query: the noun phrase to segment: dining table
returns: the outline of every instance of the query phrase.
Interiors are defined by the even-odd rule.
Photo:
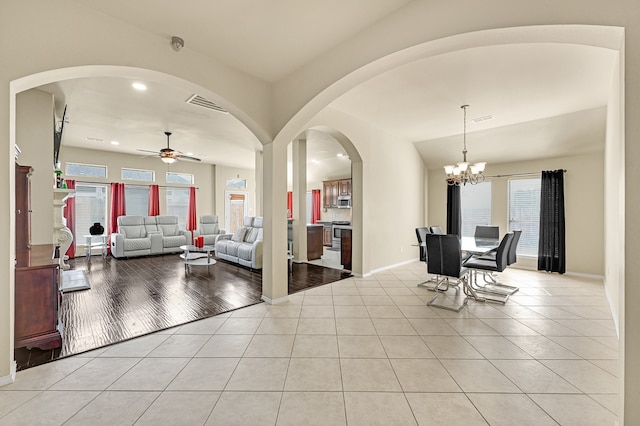
[[[461,237],[461,250],[471,255],[481,255],[498,248],[500,243],[499,239],[486,238],[468,237]]]

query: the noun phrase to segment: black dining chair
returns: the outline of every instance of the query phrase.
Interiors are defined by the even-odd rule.
[[[488,285],[480,286],[477,281],[478,272],[483,273],[484,277],[490,276],[490,273],[495,273],[504,271],[508,265],[508,260],[509,250],[514,237],[513,231],[505,234],[500,243],[495,254],[495,260],[481,256],[473,256],[463,263],[465,267],[472,270],[470,285],[476,292],[480,292],[487,300],[505,303],[512,292],[511,290],[495,288],[497,284],[490,287]]]
[[[482,287],[483,291],[494,291],[500,294],[513,294],[519,290],[519,287],[504,284],[497,281],[491,272],[485,272],[483,275],[484,282],[488,284]],[[522,232],[521,230],[513,230],[513,238],[509,246],[507,254],[507,266],[511,265],[517,261],[517,253],[516,255],[517,248]],[[479,256],[480,259],[485,260],[495,261],[497,249],[496,249]]]
[[[456,235],[450,235],[428,234],[426,237],[426,243],[429,262],[428,263],[428,272],[438,277],[435,287],[432,288],[436,293],[426,305],[459,312],[467,303],[468,299],[466,287],[468,287],[468,276],[466,268],[462,267],[461,245],[460,241]],[[453,287],[459,292],[459,284],[462,284],[465,297],[461,304],[445,304],[435,303],[438,296]]]
[[[499,240],[499,226],[491,226],[479,225],[475,227],[474,238]]]
[[[418,241],[419,248],[420,254],[420,261],[426,262],[427,258],[426,253],[426,235],[431,233],[429,227],[417,227],[416,230],[416,234]]]
[[[439,226],[431,226],[430,229],[432,234],[440,235],[444,235],[444,233],[441,227]]]

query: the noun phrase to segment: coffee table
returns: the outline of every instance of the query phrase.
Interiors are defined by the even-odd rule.
[[[209,266],[216,264],[216,260],[212,256],[212,252],[215,252],[215,247],[206,245],[202,247],[198,247],[194,245],[184,245],[179,248],[185,252],[179,256],[184,260],[185,274],[188,274],[188,266],[207,266],[207,272],[210,272]]]

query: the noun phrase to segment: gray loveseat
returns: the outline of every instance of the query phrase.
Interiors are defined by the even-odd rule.
[[[218,237],[215,247],[217,257],[235,263],[254,269],[262,269],[263,251],[263,217],[245,217],[243,227],[239,228],[232,234],[224,234]]]
[[[180,245],[192,244],[192,236],[190,231],[179,229],[177,216],[121,216],[117,218],[118,232],[111,234],[111,252],[114,257],[118,258],[181,252]]]

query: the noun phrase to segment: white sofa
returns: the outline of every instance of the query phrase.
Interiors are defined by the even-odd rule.
[[[263,217],[245,217],[243,227],[239,228],[232,234],[224,234],[218,237],[215,247],[217,257],[227,261],[233,262],[254,269],[262,269],[263,251]]]
[[[181,252],[180,245],[192,244],[192,236],[190,231],[179,229],[177,216],[121,216],[117,218],[118,232],[111,234],[111,252],[114,257],[118,258]]]
[[[194,230],[194,237],[203,236],[205,245],[215,246],[218,239],[221,235],[226,233],[224,229],[219,229],[219,221],[217,215],[204,215],[199,218],[198,230]]]

